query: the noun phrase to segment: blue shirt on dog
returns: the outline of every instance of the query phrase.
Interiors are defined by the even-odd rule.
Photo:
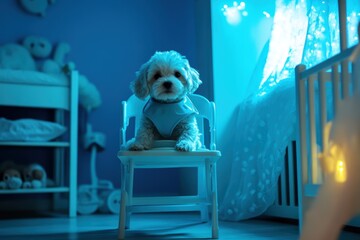
[[[152,121],[155,126],[160,134],[165,138],[171,137],[173,131],[177,124],[186,117],[187,117],[193,114],[199,114],[196,108],[189,98],[187,96],[178,102],[170,103],[160,102],[154,99],[149,99],[143,109],[143,114]]]

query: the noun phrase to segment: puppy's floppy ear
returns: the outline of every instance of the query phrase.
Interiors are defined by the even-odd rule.
[[[199,86],[202,82],[199,77],[199,74],[197,70],[191,67],[189,69],[189,75],[192,81],[192,85],[189,86],[189,92],[192,93],[196,91]]]
[[[149,94],[149,88],[147,82],[147,75],[149,67],[151,63],[149,60],[148,62],[142,65],[139,71],[136,72],[136,78],[135,80],[131,82],[130,87],[133,92],[137,97],[141,99],[145,99]]]

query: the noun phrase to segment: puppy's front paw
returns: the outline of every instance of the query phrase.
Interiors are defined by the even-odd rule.
[[[175,146],[176,150],[181,151],[188,152],[196,150],[195,144],[193,142],[184,140],[182,140],[178,142],[177,143]]]

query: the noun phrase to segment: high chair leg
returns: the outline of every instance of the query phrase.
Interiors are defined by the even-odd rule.
[[[214,239],[218,239],[218,230],[219,232],[218,223],[218,211],[217,192],[217,181],[216,164],[213,164],[211,167],[212,193],[212,238]]]
[[[125,227],[127,219],[126,218],[127,213],[126,212],[126,204],[127,194],[125,190],[123,192],[122,190],[121,201],[120,211],[119,220],[119,226],[118,239],[125,239]]]
[[[214,239],[218,239],[218,230],[219,232],[218,225],[218,220],[217,203],[217,197],[215,192],[213,193],[212,208],[212,238]]]
[[[209,214],[208,207],[209,206],[206,205],[202,206],[202,207],[200,211],[201,215],[201,221],[204,222],[208,222],[209,220]]]

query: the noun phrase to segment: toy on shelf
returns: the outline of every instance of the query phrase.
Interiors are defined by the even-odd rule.
[[[57,44],[53,44],[46,38],[40,36],[30,35],[22,40],[20,44],[16,43],[8,43],[0,46],[0,69],[15,70],[26,70],[24,71],[20,71],[21,74],[30,74],[26,71],[37,71],[58,79],[65,81],[69,78],[71,72],[77,70],[79,73],[79,104],[89,112],[94,109],[99,107],[101,104],[101,98],[100,93],[96,86],[80,71],[76,69],[76,64],[71,61],[66,61],[66,57],[69,53],[71,48],[69,44],[64,42],[60,42]]]
[[[23,181],[21,177],[21,172],[20,174],[19,167],[12,161],[5,161],[1,163],[0,168],[0,189],[18,189],[22,187]]]
[[[39,164],[34,163],[27,166],[23,169],[23,180],[24,178],[23,188],[40,188],[47,187],[47,176],[46,172],[43,167]]]
[[[34,59],[38,62],[43,61],[38,67],[39,70],[46,73],[64,73],[63,69],[65,66],[65,59],[66,55],[70,52],[70,47],[68,43],[61,42],[54,46],[51,44],[49,40],[43,37],[35,36],[27,36],[23,41],[23,46],[27,49]]]
[[[36,70],[36,64],[32,56],[28,50],[23,46],[19,44],[15,43],[6,43],[8,44],[1,45],[0,48],[0,69],[26,70],[30,70],[32,71]]]
[[[91,184],[80,185],[78,191],[78,205],[77,209],[80,214],[90,214],[94,213],[98,210],[103,213],[111,213],[118,214],[120,210],[120,199],[121,193],[119,189],[115,189],[111,181],[98,179],[96,172],[96,156],[98,151],[102,151],[105,146],[105,134],[98,132],[93,132],[90,124],[87,124],[87,130],[84,139],[84,148],[90,152],[90,162]]]
[[[47,178],[47,175],[45,170],[40,164],[34,163],[24,166],[16,164],[12,161],[3,161],[0,166],[0,189],[9,189],[14,190],[23,188],[24,189],[35,189],[49,187],[55,186],[54,185],[53,181]]]

